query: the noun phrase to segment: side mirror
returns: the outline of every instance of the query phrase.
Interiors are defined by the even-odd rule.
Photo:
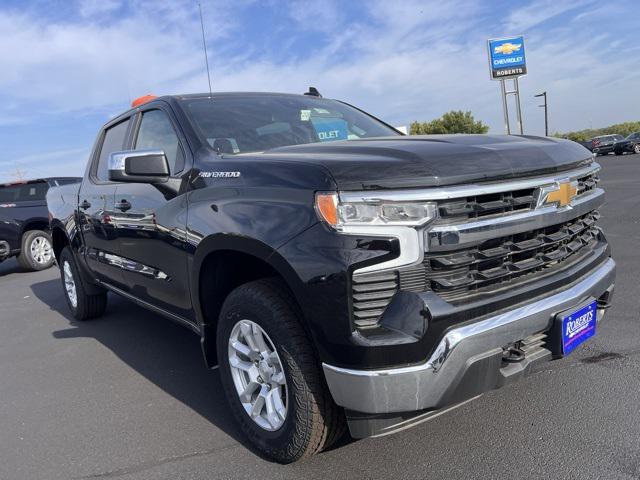
[[[130,151],[113,152],[109,156],[109,180],[117,182],[142,183],[165,183],[169,178],[170,173],[168,162],[164,151],[160,150],[134,150]]]

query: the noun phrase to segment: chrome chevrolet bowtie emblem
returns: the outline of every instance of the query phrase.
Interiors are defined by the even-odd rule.
[[[536,208],[538,208],[553,205],[560,207],[568,206],[577,194],[578,181],[571,181],[568,179],[559,181],[552,185],[541,187],[536,191],[537,195]]]

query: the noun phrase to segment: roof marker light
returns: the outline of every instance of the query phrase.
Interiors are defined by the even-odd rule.
[[[137,98],[132,101],[131,106],[133,108],[140,106],[153,100],[157,98],[158,97],[152,94],[148,94]]]

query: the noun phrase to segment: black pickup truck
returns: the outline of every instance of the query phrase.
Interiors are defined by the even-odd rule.
[[[112,119],[100,131],[81,186],[56,188],[48,192],[53,244],[69,308],[78,321],[102,315],[111,291],[184,325],[199,335],[207,366],[217,368],[233,415],[258,452],[283,463],[297,460],[330,446],[348,428],[353,437],[380,436],[408,427],[518,379],[546,361],[563,357],[594,335],[614,292],[615,268],[606,239],[597,224],[605,193],[598,185],[600,167],[585,148],[573,142],[545,137],[483,135],[405,136],[383,122],[343,102],[325,99],[310,89],[311,95],[236,93],[169,96],[151,99]]]
[[[80,182],[82,178],[64,177],[31,180],[5,184],[0,184],[0,262],[15,256],[20,266],[27,270],[40,270],[48,268],[53,265],[54,259],[49,232],[48,209],[46,203],[46,193],[50,187]]]

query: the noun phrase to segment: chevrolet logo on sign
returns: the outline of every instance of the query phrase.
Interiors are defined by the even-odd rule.
[[[516,44],[508,42],[506,43],[505,43],[495,47],[494,50],[495,53],[499,53],[507,55],[511,55],[511,54],[520,50],[522,46],[522,44]]]
[[[556,182],[556,184],[539,188],[537,192],[537,197],[536,208],[541,208],[546,206],[555,205],[559,207],[568,206],[577,194],[577,181],[570,181],[569,179]]]

